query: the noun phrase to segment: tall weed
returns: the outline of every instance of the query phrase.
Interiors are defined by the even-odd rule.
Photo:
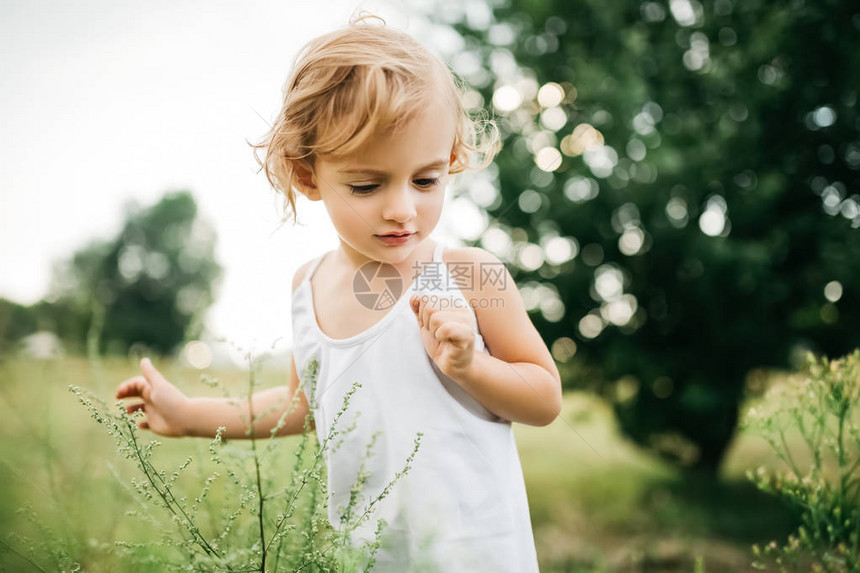
[[[369,474],[360,471],[342,521],[336,529],[329,523],[324,459],[336,436],[352,429],[337,430],[337,424],[361,384],[355,383],[346,395],[327,435],[319,440],[311,427],[315,403],[311,402],[311,412],[305,418],[304,431],[294,452],[290,476],[274,471],[272,457],[285,454],[276,435],[297,403],[297,394],[267,439],[255,438],[251,432],[254,422],[268,412],[250,412],[246,420],[248,440],[226,442],[221,436],[222,427],[208,445],[208,464],[191,456],[172,470],[159,467],[156,454],[161,441],[145,439],[136,425],[142,413],[127,414],[121,402],[110,406],[79,386],[71,385],[70,390],[115,441],[118,452],[136,466],[139,475],[130,481],[140,509],[128,513],[150,528],[163,524],[159,541],[115,541],[115,550],[140,565],[161,570],[259,572],[297,571],[320,572],[328,571],[349,572],[368,571],[373,567],[386,525],[385,519],[377,520],[374,539],[358,545],[351,533],[372,517],[376,506],[409,470],[423,435],[417,433],[414,446],[404,465],[376,498],[359,508],[361,490]],[[319,371],[318,361],[308,361],[301,380],[310,379],[312,397]],[[249,358],[248,397],[255,392],[258,361]],[[203,378],[206,383],[227,392],[217,379]],[[196,476],[187,475],[195,464],[199,468]],[[365,460],[371,455],[372,443],[365,453]],[[216,468],[212,471],[201,471],[204,465]]]
[[[772,388],[757,407],[750,410],[740,427],[755,430],[765,439],[785,466],[785,471],[768,472],[761,466],[757,471],[747,470],[746,475],[758,488],[781,498],[799,512],[802,523],[784,544],[774,540],[763,547],[754,544],[755,568],[763,569],[773,564],[782,572],[814,571],[832,573],[860,572],[860,444],[860,349],[836,361],[809,355],[803,376],[791,378],[783,385]],[[810,463],[802,464],[798,455],[789,449],[786,434],[794,430],[799,432],[808,450]]]

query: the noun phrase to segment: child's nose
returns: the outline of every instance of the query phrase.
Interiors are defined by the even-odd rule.
[[[415,199],[413,195],[414,192],[408,184],[394,186],[391,190],[387,199],[383,216],[387,219],[404,222],[416,217]]]

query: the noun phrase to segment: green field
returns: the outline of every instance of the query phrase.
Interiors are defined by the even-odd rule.
[[[548,427],[514,426],[526,480],[541,570],[545,572],[626,571],[752,571],[750,545],[784,538],[795,526],[792,514],[751,485],[743,475],[747,468],[782,468],[761,437],[738,433],[722,468],[720,485],[700,485],[683,481],[677,471],[647,455],[619,435],[607,403],[582,392],[568,392],[561,417]],[[140,475],[132,463],[117,454],[113,440],[68,390],[69,384],[81,385],[110,403],[115,384],[138,372],[133,360],[111,359],[95,365],[80,357],[41,361],[6,357],[0,364],[0,525],[5,543],[12,532],[30,541],[13,540],[9,545],[24,554],[29,546],[35,547],[35,559],[46,571],[58,568],[39,540],[50,539],[49,546],[67,553],[87,571],[159,571],[158,565],[134,565],[111,551],[116,540],[134,541],[157,540],[161,532],[173,525],[167,520],[153,522],[142,510],[140,500],[130,483]],[[181,483],[193,496],[212,469],[207,457],[207,439],[164,440],[155,460],[169,471],[191,455],[198,461],[189,466]],[[160,364],[163,372],[189,395],[212,395],[217,392],[200,382],[200,372],[183,366]],[[280,439],[269,469],[288,476],[292,452],[299,438]],[[210,372],[238,395],[247,387],[248,373],[237,371]],[[38,570],[8,549],[0,554],[0,569],[15,571]],[[285,372],[264,369],[257,380],[261,387],[284,383]],[[217,490],[209,502],[218,504]]]

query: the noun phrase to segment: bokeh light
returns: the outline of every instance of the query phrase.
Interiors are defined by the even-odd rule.
[[[550,295],[542,298],[540,305],[540,310],[545,320],[549,322],[558,322],[565,316],[565,307],[563,303],[556,293],[553,290]]]
[[[630,256],[638,254],[642,249],[645,243],[645,233],[640,227],[632,227],[627,229],[626,229],[619,239],[618,243],[619,249],[624,255]]]
[[[632,138],[627,142],[626,151],[628,157],[634,161],[642,161],[646,156],[647,151],[643,142],[637,138]]]
[[[688,215],[687,204],[685,200],[679,197],[672,197],[667,203],[665,211],[670,223],[677,228],[681,228],[685,226],[689,219]]]
[[[557,170],[561,166],[562,156],[560,152],[555,147],[543,147],[535,156],[535,163],[541,170],[549,172]]]
[[[843,289],[842,284],[838,281],[831,281],[825,286],[824,291],[825,298],[831,303],[835,303],[840,300],[843,294]]]
[[[551,107],[541,112],[541,123],[545,128],[553,131],[557,131],[563,128],[567,124],[568,117],[564,110],[559,107]]]
[[[450,207],[450,211],[447,215],[450,219],[450,225],[456,230],[460,237],[469,240],[476,240],[483,233],[488,223],[488,217],[486,213],[483,209],[479,209],[470,199],[464,198],[457,198],[452,201]]]
[[[562,264],[576,257],[579,250],[578,242],[574,238],[568,237],[552,237],[543,244],[545,259],[553,264]]]
[[[518,207],[525,213],[535,213],[540,209],[543,203],[543,198],[541,194],[534,190],[530,189],[526,189],[520,193],[518,200]]]
[[[695,0],[670,0],[669,6],[671,14],[678,24],[683,27],[691,27],[701,23],[703,19],[703,9],[701,4]]]
[[[509,234],[502,229],[495,227],[490,227],[482,235],[480,239],[481,246],[495,255],[502,260],[509,260],[513,247],[513,242]]]
[[[719,195],[711,195],[707,201],[706,206],[699,219],[699,226],[702,232],[710,237],[727,236],[730,229],[730,224],[727,215],[727,204],[724,198]]]
[[[623,292],[624,281],[622,271],[614,265],[606,264],[596,269],[594,277],[594,285],[597,292],[603,300],[611,300],[620,296]]]
[[[707,36],[700,32],[695,32],[691,35],[690,42],[690,48],[684,53],[682,58],[685,67],[692,71],[699,71],[706,72],[709,68],[709,42]]]
[[[587,123],[581,123],[574,128],[571,134],[564,137],[561,142],[561,150],[565,155],[573,157],[581,155],[587,150],[593,147],[602,146],[604,142],[603,134],[598,131],[595,127]]]
[[[568,179],[565,183],[563,191],[566,198],[575,203],[580,203],[596,198],[599,192],[599,184],[593,179],[585,177],[574,176]]]
[[[604,145],[598,146],[591,146],[583,152],[583,158],[594,176],[600,178],[607,178],[612,174],[613,170],[618,163],[618,154],[612,147]]]
[[[185,346],[183,354],[189,365],[197,369],[203,369],[207,368],[211,365],[213,357],[211,348],[205,343],[198,340],[188,342]]]
[[[493,97],[493,104],[497,111],[504,113],[512,111],[518,107],[522,102],[522,97],[515,87],[511,86],[502,86],[495,91]]]
[[[517,258],[519,267],[527,271],[533,271],[539,268],[544,262],[543,250],[537,244],[528,243],[521,247],[520,247]]]
[[[578,325],[578,330],[583,337],[587,339],[592,339],[598,336],[604,330],[604,322],[600,316],[592,313],[589,313],[581,319]]]
[[[575,341],[568,337],[561,337],[554,341],[551,347],[551,353],[556,360],[563,363],[569,361],[577,353],[577,346]]]
[[[540,105],[546,108],[552,108],[559,105],[563,101],[565,94],[561,85],[553,82],[549,82],[541,87],[538,93],[537,98]]]

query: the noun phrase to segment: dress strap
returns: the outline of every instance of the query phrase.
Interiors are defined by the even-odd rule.
[[[313,259],[306,273],[301,282],[309,282],[312,276],[316,269],[319,265],[324,257],[329,253],[324,253]]]
[[[433,261],[441,263],[443,261],[442,257],[442,253],[444,246],[442,242],[437,242],[436,246],[434,250]]]
[[[475,316],[474,309],[470,307],[456,281],[444,263],[442,256],[445,246],[442,242],[437,242],[434,252],[433,259],[433,263],[439,263],[438,267],[445,278],[442,282],[448,289],[453,292],[455,297],[462,299],[466,307],[470,310],[469,315],[470,315],[473,328],[481,341],[479,344],[479,349],[483,349],[483,342],[478,329],[477,317]]]

